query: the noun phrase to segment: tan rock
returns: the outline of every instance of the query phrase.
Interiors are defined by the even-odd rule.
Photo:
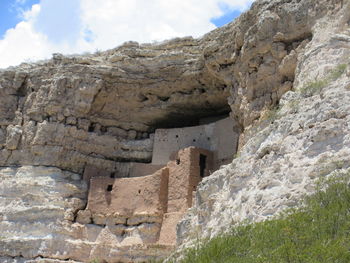
[[[13,150],[17,149],[18,146],[22,135],[22,131],[20,126],[16,126],[10,125],[7,128],[6,147],[9,150]]]
[[[257,0],[250,10],[232,23],[208,33],[199,39],[179,38],[156,44],[139,44],[132,41],[114,49],[87,56],[68,56],[54,54],[52,59],[34,64],[26,64],[0,71],[0,166],[19,168],[0,168],[0,262],[59,262],[66,261],[89,262],[95,259],[108,262],[142,262],[166,256],[173,247],[176,220],[194,203],[195,207],[188,212],[177,228],[177,242],[183,244],[195,237],[212,237],[230,224],[244,220],[265,220],[287,207],[294,206],[303,194],[312,192],[314,177],[347,169],[346,161],[349,155],[349,75],[342,74],[317,91],[305,91],[309,84],[327,78],[329,71],[341,64],[349,65],[348,25],[349,15],[348,3],[338,0],[265,1]],[[239,152],[232,164],[224,166],[201,183],[193,201],[193,193],[203,174],[209,174],[209,168],[200,164],[200,156],[191,163],[191,158],[182,160],[182,152],[168,165],[169,179],[167,188],[159,177],[149,174],[144,178],[131,181],[124,178],[117,184],[118,178],[132,176],[134,167],[138,175],[142,175],[134,163],[150,163],[153,157],[154,131],[159,128],[196,126],[207,117],[227,115],[230,111],[235,124],[230,132],[240,134]],[[90,213],[81,211],[87,204],[87,182],[79,179],[89,165],[107,171],[109,175],[103,180],[94,177],[92,190],[97,198],[87,205]],[[262,118],[280,101],[280,108],[266,120]],[[213,153],[214,161],[222,153]],[[111,192],[106,190],[112,184]]]
[[[90,224],[91,222],[91,212],[88,210],[79,210],[77,214],[77,216],[76,220],[78,223],[85,224]]]

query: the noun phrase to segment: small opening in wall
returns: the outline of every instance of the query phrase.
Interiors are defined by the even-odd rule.
[[[210,141],[210,137],[207,137],[207,140]]]
[[[88,127],[88,132],[94,132],[95,126],[93,123]]]
[[[138,190],[139,195],[141,192],[141,190]]]
[[[107,187],[107,191],[110,192],[112,191],[113,187],[113,185],[108,185]]]
[[[174,137],[178,138],[180,136],[177,135]]]
[[[180,163],[180,159],[176,159],[176,164],[179,165]]]
[[[196,139],[193,139],[193,142],[196,142]]]
[[[115,172],[113,172],[110,174],[110,178],[115,178]]]
[[[199,162],[200,170],[200,176],[203,177],[205,176],[206,162],[207,156],[206,156],[202,154],[200,154]]]

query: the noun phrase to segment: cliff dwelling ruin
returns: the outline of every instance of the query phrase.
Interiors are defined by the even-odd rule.
[[[249,10],[234,21],[199,38],[185,37],[152,44],[141,44],[131,41],[110,50],[84,55],[68,55],[54,54],[51,59],[0,70],[0,262],[10,263],[43,262],[90,262],[107,263],[152,262],[167,258],[175,248],[186,248],[195,240],[215,237],[234,223],[264,221],[299,203],[302,197],[312,192],[315,179],[349,170],[350,140],[350,81],[350,31],[350,5],[340,0],[261,1],[254,2]],[[240,154],[233,158],[239,148]]]
[[[86,209],[78,211],[76,221],[82,224],[92,224],[107,227],[115,234],[118,243],[122,246],[134,245],[155,244],[173,247],[176,243],[176,225],[188,208],[192,206],[197,185],[205,177],[209,175],[221,165],[231,161],[237,146],[238,134],[233,131],[234,123],[231,118],[227,117],[210,123],[211,119],[204,119],[200,121],[202,125],[181,128],[161,129],[156,129],[155,133],[151,135],[154,139],[152,159],[152,163],[133,163],[126,172],[109,171],[90,165],[85,166],[83,178],[89,186],[88,200]],[[92,240],[97,237],[90,233]]]

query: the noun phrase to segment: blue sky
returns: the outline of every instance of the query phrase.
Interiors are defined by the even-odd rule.
[[[150,42],[156,42],[171,38],[189,36],[198,37],[214,29],[230,22],[250,6],[253,0],[121,0],[0,0],[0,68],[27,62],[50,58],[52,53],[61,53],[65,54],[91,52],[113,48],[127,41],[133,40],[141,43]]]
[[[231,22],[241,14],[242,13],[238,10],[231,10],[233,11],[228,11],[228,12],[221,16],[216,18],[212,18],[211,21],[215,26],[220,27],[230,22]]]
[[[16,26],[16,24],[20,22],[23,18],[21,15],[21,11],[27,10],[31,9],[32,5],[35,4],[39,3],[39,0],[24,0],[20,1],[12,0],[0,0],[0,38],[2,38],[7,30]]]
[[[210,20],[215,26],[220,27],[230,22],[231,22],[241,14],[241,10],[234,9],[230,8],[230,6],[226,4],[221,2],[220,4],[219,2],[219,7],[221,10],[223,14],[221,16],[217,17],[215,17]]]

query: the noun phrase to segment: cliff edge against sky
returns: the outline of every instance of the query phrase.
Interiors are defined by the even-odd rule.
[[[315,178],[349,168],[350,140],[349,134],[350,112],[350,4],[348,0],[272,0],[257,0],[252,7],[233,22],[198,39],[188,38],[174,39],[158,44],[139,44],[132,41],[114,49],[86,56],[64,56],[56,53],[51,60],[33,64],[25,64],[0,71],[0,258],[0,262],[89,262],[96,259],[112,262],[141,262],[168,255],[169,251],[154,247],[148,250],[138,247],[119,246],[118,235],[107,226],[83,225],[75,221],[78,211],[86,208],[88,185],[82,179],[85,168],[92,165],[98,169],[106,170],[124,178],[136,163],[151,163],[155,130],[162,128],[180,128],[199,125],[201,120],[230,115],[233,124],[232,133],[238,134],[234,147],[233,161],[204,179],[197,189],[194,203],[177,227],[177,244],[184,247],[196,238],[215,236],[230,225],[246,220],[253,221],[266,219],[288,207],[297,205],[300,197],[312,191]],[[142,234],[150,230],[143,225]]]

